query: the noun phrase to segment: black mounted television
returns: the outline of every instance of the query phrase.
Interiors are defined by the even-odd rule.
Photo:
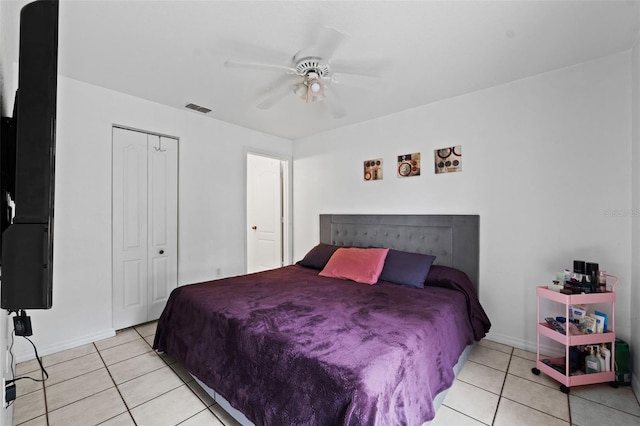
[[[12,311],[31,309],[49,309],[52,305],[53,241],[56,111],[58,47],[58,13],[59,5],[57,0],[40,0],[23,6],[20,15],[20,29],[18,75],[18,85],[12,117],[2,119],[2,131],[0,135],[0,205],[1,222],[0,308]]]

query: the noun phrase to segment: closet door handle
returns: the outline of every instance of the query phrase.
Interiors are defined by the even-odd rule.
[[[160,255],[164,254],[164,250],[159,250],[159,254],[162,254]]]
[[[257,225],[256,227],[255,225],[250,228],[255,231],[256,229],[257,231]]]

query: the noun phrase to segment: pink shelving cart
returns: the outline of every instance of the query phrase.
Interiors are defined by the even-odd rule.
[[[532,373],[538,375],[542,372],[560,383],[560,390],[565,393],[569,393],[570,387],[582,385],[615,381],[614,361],[615,357],[615,288],[617,281],[617,277],[610,291],[605,292],[584,294],[564,294],[550,289],[546,286],[540,286],[536,288],[537,300],[537,313],[538,317],[537,330],[537,344],[536,367],[532,369]],[[609,322],[606,333],[572,335],[567,331],[566,335],[553,329],[547,323],[540,315],[540,299],[546,299],[564,305],[565,318],[569,319],[569,305],[610,304]],[[611,343],[611,371],[587,374],[570,374],[570,357],[569,353],[572,346],[601,344],[599,343]],[[540,338],[541,334],[565,346],[565,358],[542,359],[540,353]],[[564,373],[545,363],[548,359],[553,365],[564,365]]]

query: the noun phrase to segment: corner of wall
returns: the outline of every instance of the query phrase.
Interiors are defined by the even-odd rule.
[[[631,135],[632,169],[632,182],[631,186],[632,194],[632,205],[633,211],[640,211],[640,83],[640,31],[632,49],[632,62],[631,66],[632,82]],[[632,278],[630,297],[630,306],[638,306],[640,302],[640,263],[633,261],[640,256],[640,217],[634,216],[631,224],[632,242],[631,252]],[[640,396],[640,327],[632,327],[630,334],[630,341],[632,357],[632,386],[636,394]],[[631,324],[640,324],[640,315],[636,309],[631,309]],[[637,16],[640,25],[640,9]]]

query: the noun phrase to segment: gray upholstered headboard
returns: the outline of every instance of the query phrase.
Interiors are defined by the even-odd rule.
[[[465,272],[478,291],[479,261],[479,215],[343,215],[321,214],[320,219],[320,242],[334,245],[360,247],[384,247],[403,251],[428,254],[436,256],[435,264],[457,268]]]

